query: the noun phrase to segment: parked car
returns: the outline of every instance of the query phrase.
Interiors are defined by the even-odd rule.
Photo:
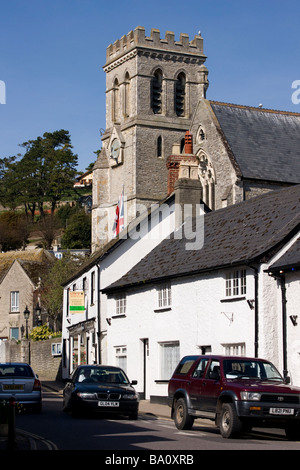
[[[76,368],[70,379],[67,379],[65,387],[63,391],[63,411],[70,411],[74,416],[91,411],[96,411],[102,413],[111,413],[128,416],[132,419],[138,419],[139,395],[132,386],[138,383],[135,381],[130,382],[124,371],[118,367],[99,365],[81,365]]]
[[[37,413],[41,412],[42,406],[42,398],[41,383],[37,376],[29,364],[23,363],[0,363],[0,401],[9,401],[10,398],[13,397],[17,405],[27,409],[31,409]]]
[[[181,360],[169,382],[168,391],[168,403],[171,408],[171,415],[178,429],[188,429],[192,427],[195,418],[204,418],[214,420],[224,438],[229,438],[239,435],[245,430],[249,430],[253,427],[275,427],[285,429],[286,435],[291,440],[300,439],[300,388],[288,385],[290,379],[284,379],[272,363],[263,359],[226,356],[186,356]]]

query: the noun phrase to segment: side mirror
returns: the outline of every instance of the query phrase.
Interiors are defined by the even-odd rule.
[[[137,385],[138,383],[138,381],[137,380],[133,380],[132,382],[131,380],[131,385]]]
[[[287,375],[284,379],[284,383],[286,384],[290,384],[290,377],[288,376]]]

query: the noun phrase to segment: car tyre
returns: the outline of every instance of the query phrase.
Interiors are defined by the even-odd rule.
[[[191,429],[193,425],[194,421],[194,418],[188,414],[187,404],[185,398],[181,398],[176,401],[174,411],[174,421],[177,428],[181,430],[186,429]]]
[[[242,429],[242,424],[235,410],[233,403],[223,403],[219,423],[220,428],[220,432],[223,438],[231,438],[236,436],[241,433]]]

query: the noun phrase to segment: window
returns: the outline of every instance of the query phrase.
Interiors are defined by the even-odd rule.
[[[116,365],[122,369],[126,372],[127,368],[127,347],[125,346],[119,346],[115,348]]]
[[[226,297],[244,295],[246,295],[246,270],[244,269],[242,270],[237,270],[226,274],[226,286],[225,284]]]
[[[11,312],[19,312],[19,291],[12,291],[11,294]]]
[[[232,343],[228,344],[224,344],[222,345],[224,350],[224,355],[231,356],[245,356],[246,352],[246,348],[245,343]]]
[[[161,70],[157,70],[154,74],[154,76],[152,79],[151,83],[152,91],[151,89],[152,95],[152,101],[151,106],[154,114],[161,114],[162,112],[162,74]]]
[[[126,313],[126,295],[124,294],[120,294],[116,299],[116,315],[125,315]]]
[[[162,138],[160,135],[157,139],[157,157],[160,158],[162,157]]]
[[[93,305],[95,300],[95,272],[94,270],[91,274],[91,305]]]
[[[11,327],[13,328],[10,328],[10,338],[12,339],[19,340],[19,328],[15,327]]]
[[[185,115],[185,88],[186,80],[185,75],[184,73],[180,73],[177,78],[176,82],[175,83],[175,110],[176,114],[180,117]]]
[[[159,308],[170,307],[171,305],[171,285],[169,284],[165,284],[158,289],[158,306]]]
[[[125,84],[124,99],[124,118],[129,117],[130,113],[130,77],[128,72],[126,72],[124,86]]]
[[[119,122],[120,114],[120,98],[119,83],[117,79],[115,79],[113,86],[113,107],[112,105],[113,114],[112,118],[113,122]]]
[[[173,342],[160,343],[161,361],[160,367],[161,371],[161,380],[169,380],[171,377],[180,359],[180,352],[179,341]]]

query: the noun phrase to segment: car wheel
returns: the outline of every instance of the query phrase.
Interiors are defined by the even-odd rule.
[[[185,399],[181,398],[176,401],[174,412],[174,421],[177,428],[181,430],[186,429],[191,429],[193,425],[194,421],[194,418],[188,414],[187,404],[186,403]]]
[[[219,423],[220,427],[220,432],[223,438],[231,438],[238,435],[242,430],[242,424],[238,416],[232,403],[224,403],[222,406],[221,414]]]

